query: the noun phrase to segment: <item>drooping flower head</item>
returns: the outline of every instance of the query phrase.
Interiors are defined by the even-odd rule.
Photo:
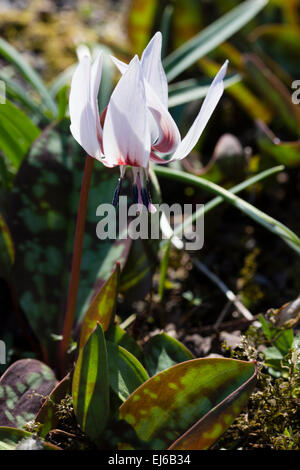
[[[199,139],[224,91],[224,78],[226,73],[228,61],[221,68],[211,85],[197,117],[185,137],[182,140],[177,126],[168,110],[168,89],[167,80],[161,61],[161,48],[162,40],[161,33],[157,32],[145,49],[140,60],[136,55],[128,65],[113,57],[112,59],[122,75],[112,94],[108,105],[100,119],[97,98],[101,79],[102,63],[101,52],[93,64],[88,53],[83,54],[73,76],[69,103],[72,135],[91,157],[96,158],[108,167],[120,166],[120,177],[118,186],[115,192],[113,203],[117,205],[126,166],[131,166],[133,173],[133,202],[142,202],[149,210],[153,209],[149,188],[149,161],[161,164],[183,159],[189,154]]]

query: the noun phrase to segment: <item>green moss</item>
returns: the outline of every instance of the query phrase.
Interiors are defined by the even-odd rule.
[[[256,389],[250,398],[247,409],[243,411],[233,424],[219,441],[218,448],[233,449],[240,448],[246,450],[262,448],[276,450],[300,450],[300,353],[295,349],[290,349],[284,358],[283,366],[285,373],[278,378],[270,374],[270,369],[264,362],[263,347],[267,342],[260,329],[251,327],[246,334],[238,350],[230,351],[232,357],[250,360],[256,360],[258,364],[258,380]]]

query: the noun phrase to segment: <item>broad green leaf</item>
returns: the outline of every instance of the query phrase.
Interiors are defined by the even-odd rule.
[[[30,145],[31,145],[34,140],[39,136],[40,132],[39,128],[35,125],[32,122],[26,115],[11,102],[8,99],[4,104],[1,104],[0,111],[1,122],[3,120],[9,121],[16,129],[20,131],[24,137],[24,141]]]
[[[293,346],[294,340],[294,334],[292,329],[286,329],[281,332],[275,337],[274,344],[276,348],[278,348],[279,351],[285,355],[286,355]]]
[[[273,346],[279,350],[281,354],[286,355],[293,346],[294,340],[294,336],[293,329],[282,329],[273,325],[273,324],[264,318],[263,315],[259,315],[259,320],[262,326],[263,332],[269,342],[271,342]]]
[[[0,426],[21,427],[28,422],[33,420],[43,404],[43,397],[45,397],[52,391],[56,384],[56,380],[52,370],[45,364],[35,359],[21,359],[11,365],[0,378]]]
[[[19,102],[23,105],[32,113],[34,117],[45,120],[47,122],[49,122],[49,119],[38,104],[32,98],[28,96],[28,92],[14,80],[6,75],[5,73],[0,72],[0,80],[4,80],[6,87],[6,95],[15,100]]]
[[[247,0],[242,3],[213,23],[172,53],[164,60],[164,64],[169,82],[202,57],[207,54],[242,28],[248,22],[267,4],[267,0]]]
[[[106,339],[122,347],[132,354],[141,362],[143,354],[141,349],[134,339],[124,330],[118,325],[113,325],[107,330],[106,335]]]
[[[107,356],[106,344],[102,328],[99,323],[96,328],[89,338],[83,349],[80,353],[74,371],[72,387],[72,391],[74,410],[77,420],[81,428],[92,440],[97,441],[105,429],[109,416],[109,380]]]
[[[203,417],[188,431],[174,442],[169,448],[169,450],[202,450],[209,449],[235,420],[247,403],[250,396],[254,388],[256,380],[256,373],[255,366],[253,363],[253,375],[232,392],[224,399],[213,408]]]
[[[174,365],[194,358],[193,354],[180,342],[165,333],[160,333],[150,338],[145,347],[144,356],[144,361],[148,371],[151,376],[164,370],[165,370]]]
[[[4,427],[0,426],[0,450],[61,450],[59,447],[52,444],[44,441],[38,438],[33,434],[22,429],[8,427]]]
[[[35,418],[35,422],[40,423],[39,431],[39,435],[44,438],[49,432],[51,430],[56,428],[59,422],[59,418],[57,412],[57,406],[64,397],[71,392],[71,379],[69,373],[64,379],[59,382],[51,392],[42,406]]]
[[[207,358],[205,359],[196,359],[176,365],[154,376],[137,389],[120,407],[120,418],[126,421],[131,425],[146,448],[158,450],[166,449],[173,445],[177,448],[186,450],[199,449],[206,449],[212,445],[236,418],[247,401],[255,383],[256,375],[255,364],[231,359],[216,358]],[[125,442],[120,446],[121,450],[130,448],[130,442]],[[210,419],[213,412],[214,418]]]
[[[175,83],[169,86],[169,92],[168,107],[170,108],[196,100],[200,99],[205,97],[210,87],[210,83],[204,84],[202,80],[191,79],[180,82]],[[241,81],[241,77],[238,73],[232,76],[225,79],[224,84],[225,88],[233,86]]]
[[[30,65],[25,61],[20,53],[12,46],[2,38],[0,38],[0,54],[17,68],[26,80],[37,90],[41,97],[45,106],[49,109],[55,117],[57,113],[57,107],[55,102],[52,98],[43,82],[40,77]]]
[[[1,277],[4,277],[7,281],[10,277],[11,269],[13,265],[15,258],[15,253],[14,244],[8,227],[4,219],[0,213],[0,273]]]
[[[30,120],[27,116],[12,103],[6,99],[6,102],[0,106],[0,148],[15,168],[18,168],[28,150],[34,141],[39,136],[40,131]]]
[[[124,402],[129,396],[135,390],[150,377],[142,365],[132,354],[122,347],[107,340],[106,344],[108,357],[109,377],[110,385],[119,398]]]
[[[298,253],[300,253],[300,238],[283,224],[261,211],[249,203],[245,201],[231,192],[205,179],[181,171],[165,168],[155,167],[155,171],[157,175],[177,180],[198,186],[222,197],[226,201],[247,215],[268,230],[280,237],[284,241],[293,249]]]
[[[118,291],[120,272],[120,267],[118,263],[115,269],[109,278],[101,288],[93,299],[85,315],[81,326],[80,343],[80,350],[84,346],[90,335],[97,325],[97,323],[100,323],[104,332],[108,329],[113,319],[115,311]]]
[[[273,346],[266,348],[263,352],[266,366],[271,367],[271,368],[276,370],[277,371],[282,371],[282,367],[284,358],[284,355],[274,346]]]

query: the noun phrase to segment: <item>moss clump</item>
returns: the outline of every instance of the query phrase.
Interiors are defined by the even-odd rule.
[[[242,413],[222,437],[218,444],[218,448],[229,449],[235,449],[240,448],[244,450],[258,449],[260,448],[278,450],[300,450],[300,355],[297,349],[290,349],[286,355],[282,366],[284,370],[280,377],[274,377],[265,363],[262,345],[264,337],[252,326],[242,341],[239,349],[231,352],[231,356],[241,359],[257,359],[258,367],[258,378],[256,390],[250,398],[247,409]]]

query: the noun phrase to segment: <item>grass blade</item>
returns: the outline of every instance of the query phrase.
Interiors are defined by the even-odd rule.
[[[4,39],[0,38],[0,54],[17,68],[26,80],[37,90],[41,97],[45,106],[50,110],[53,115],[57,116],[57,106],[40,77],[30,65],[25,61],[20,53],[13,47],[7,42]]]
[[[5,104],[0,105],[0,148],[4,153],[14,167],[14,168],[18,168],[23,158],[29,149],[34,140],[39,136],[40,131],[22,111],[17,108],[14,104],[7,100],[6,100]]]
[[[210,84],[203,84],[203,80],[195,80],[191,79],[176,83],[169,86],[169,92],[168,107],[170,108],[196,100],[200,99],[205,97],[209,89]],[[238,73],[224,80],[225,89],[241,81],[241,77]]]
[[[224,200],[243,212],[257,222],[273,233],[277,235],[281,238],[293,249],[300,255],[300,240],[297,235],[283,224],[276,220],[242,199],[235,194],[251,184],[253,184],[264,177],[268,176],[273,173],[281,170],[284,168],[281,166],[269,170],[248,180],[233,188],[229,191],[207,180],[181,171],[165,168],[155,167],[155,171],[157,175],[173,179],[195,185],[215,194],[219,197],[204,206],[210,210]],[[208,211],[204,209],[195,216],[195,213],[192,220],[195,220]],[[185,226],[192,222],[187,220],[184,224]],[[174,235],[180,232],[174,231]]]
[[[247,23],[268,3],[268,0],[246,0],[206,28],[182,46],[177,49],[164,60],[164,64],[168,80],[169,82],[176,77],[194,63],[202,57],[207,54],[242,28]]]
[[[38,104],[35,103],[28,95],[28,94],[20,85],[5,74],[0,71],[0,79],[5,83],[6,89],[6,95],[12,99],[17,101],[23,105],[37,117],[40,119],[43,119],[49,122],[49,119],[41,109]]]

